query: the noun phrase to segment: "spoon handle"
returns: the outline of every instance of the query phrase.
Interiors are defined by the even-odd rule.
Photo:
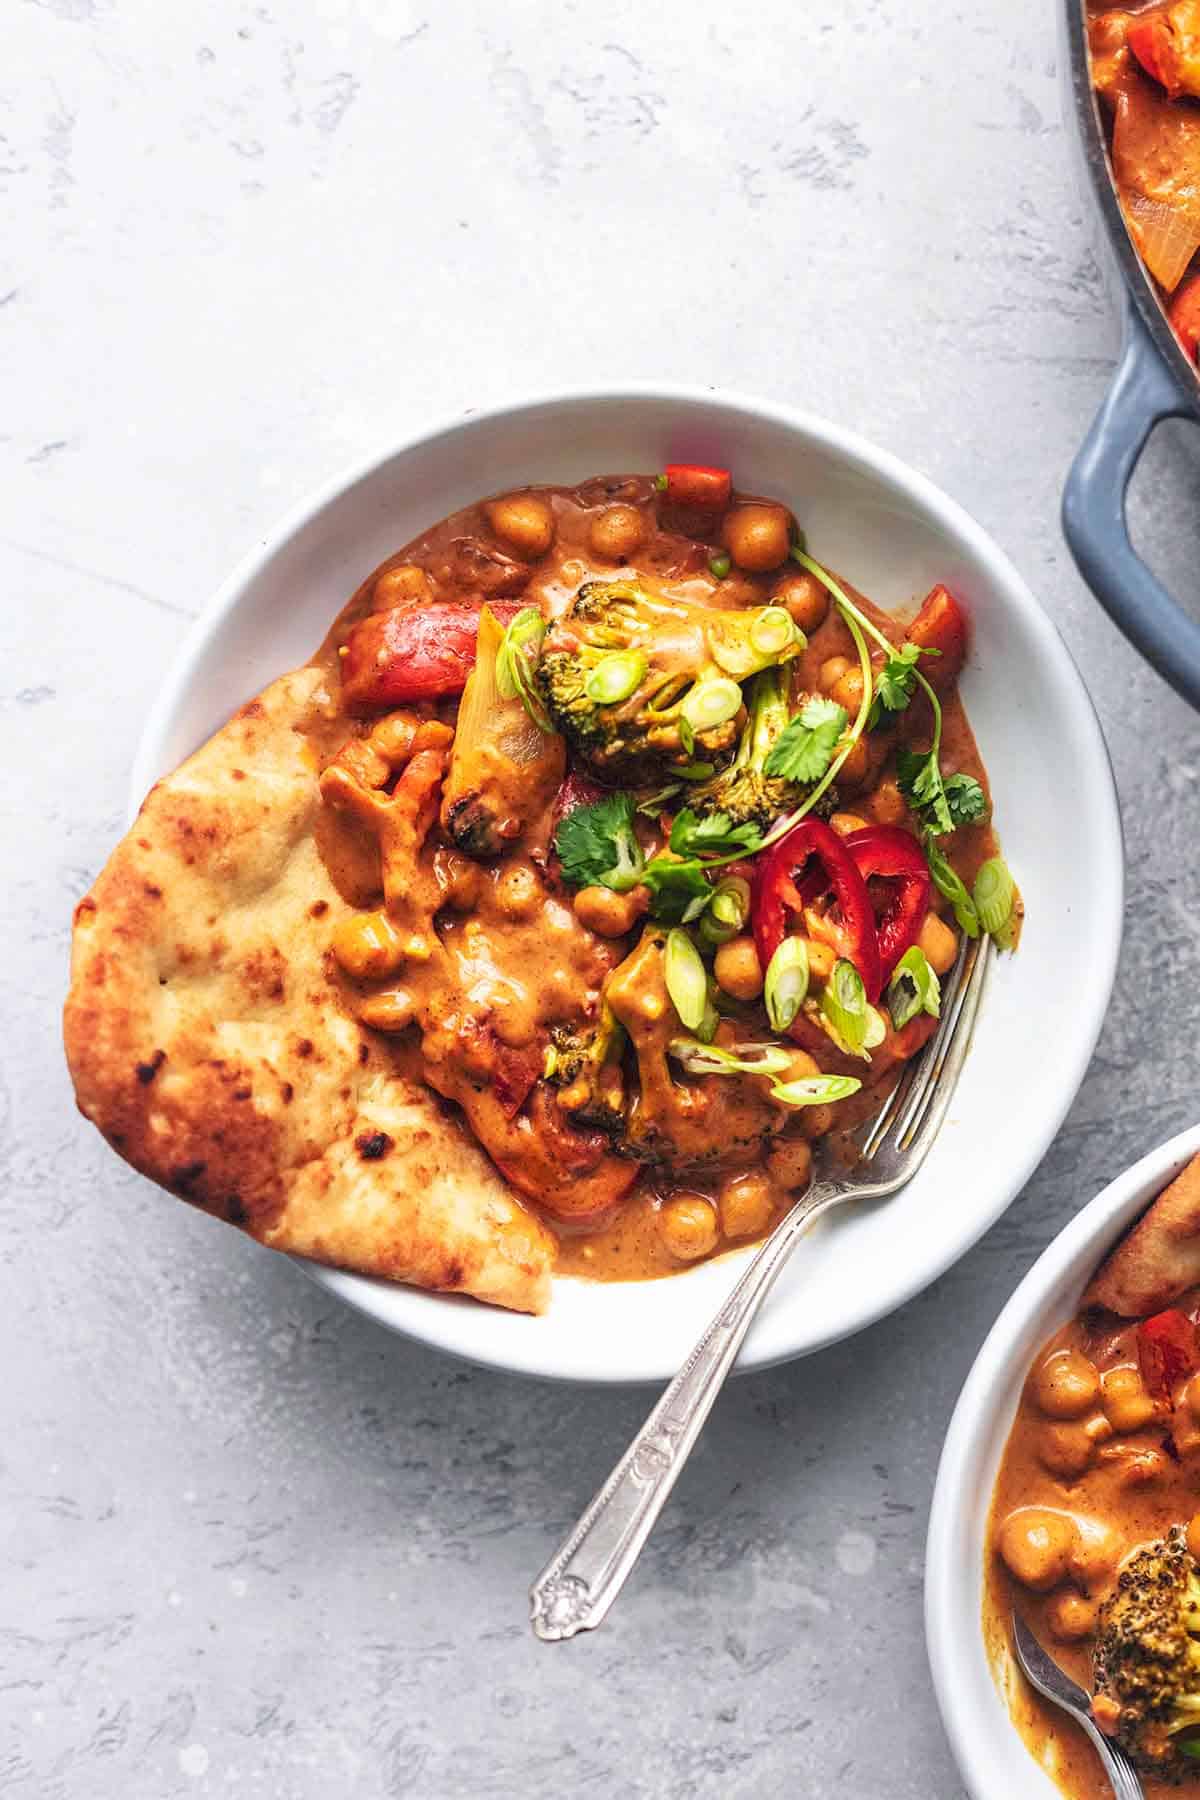
[[[608,1478],[530,1589],[532,1629],[544,1641],[559,1641],[599,1626],[617,1597],[674,1486],[751,1325],[785,1261],[810,1222],[845,1196],[845,1188],[833,1182],[815,1183],[782,1219],[762,1246]]]

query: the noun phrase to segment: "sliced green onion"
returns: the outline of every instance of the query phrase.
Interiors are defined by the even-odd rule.
[[[696,1029],[696,1035],[702,1044],[711,1044],[720,1023],[720,1016],[715,1003],[715,984],[710,978],[707,991],[705,1012],[700,1024]]]
[[[710,945],[717,946],[729,941],[744,929],[750,915],[751,892],[749,883],[741,877],[731,876],[718,883],[699,925],[700,936]]]
[[[838,1043],[850,1054],[868,1060],[867,1041],[871,1013],[861,975],[852,963],[844,959],[838,959],[821,998],[821,1008],[824,1019]]]
[[[789,613],[783,607],[769,606],[764,608],[750,626],[750,637],[755,649],[764,655],[776,655],[796,640],[798,635],[796,626]]]
[[[786,1071],[792,1064],[793,1054],[779,1045],[759,1043],[737,1044],[730,1050],[691,1039],[674,1039],[668,1046],[669,1053],[689,1074],[700,1075],[750,1074],[773,1075]]]
[[[980,867],[974,883],[972,898],[980,923],[984,930],[994,937],[998,936],[1008,924],[1012,915],[1015,898],[1015,883],[1003,857],[997,856],[988,860]]]
[[[943,896],[952,903],[959,928],[970,938],[978,938],[980,930],[979,916],[974,902],[961,879],[943,853],[932,840],[927,839],[923,848],[933,882]]]
[[[686,716],[681,716],[679,722],[679,735],[682,748],[689,757],[693,755],[695,748],[695,736],[691,725]]]
[[[764,1000],[770,1023],[775,1030],[785,1032],[791,1026],[808,993],[810,974],[807,944],[802,937],[786,936],[777,947],[770,960],[764,979]]]
[[[868,1005],[866,1030],[864,1040],[864,1049],[869,1051],[877,1047],[885,1041],[887,1034],[887,1023],[882,1013],[873,1006]]]
[[[725,677],[715,677],[696,683],[687,693],[681,705],[682,719],[697,733],[715,728],[734,718],[742,706],[742,694],[737,682]]]
[[[672,782],[646,795],[637,801],[635,810],[639,815],[654,816],[681,791],[681,783]]]
[[[660,492],[665,492],[668,487],[668,479],[665,473],[659,473],[654,476],[653,484],[655,489]]]
[[[919,1014],[926,1013],[936,1019],[940,1016],[941,989],[939,979],[919,946],[913,945],[899,961],[889,984],[887,1002],[894,1029],[898,1031]]]
[[[791,554],[796,558],[797,552],[802,555],[807,552],[807,540],[805,531],[798,526],[794,526],[792,534],[792,541]]]
[[[675,772],[685,781],[703,781],[712,777],[716,772],[716,765],[710,762],[699,761],[690,763],[679,767]]]
[[[546,629],[545,622],[535,607],[525,607],[518,612],[505,630],[496,654],[495,670],[497,690],[504,701],[519,699],[527,712],[540,729],[549,734],[553,732],[553,727],[533,683],[532,672],[539,656]]]
[[[628,698],[636,689],[646,672],[648,665],[645,655],[639,651],[617,651],[604,656],[589,673],[584,684],[587,697],[600,705],[616,704]]]
[[[709,560],[709,569],[713,576],[720,580],[727,578],[730,573],[732,565],[730,556],[723,552],[712,556]]]
[[[770,1092],[773,1099],[786,1106],[803,1107],[837,1102],[849,1097],[861,1089],[863,1083],[855,1077],[823,1075],[803,1078],[787,1083],[773,1083]]]
[[[667,935],[664,958],[665,981],[670,998],[681,1021],[689,1030],[696,1031],[703,1023],[708,1005],[708,976],[698,951],[687,931],[674,927]]]

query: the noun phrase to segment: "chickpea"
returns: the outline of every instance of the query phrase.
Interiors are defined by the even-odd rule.
[[[624,504],[617,504],[606,508],[592,519],[589,529],[589,545],[593,553],[602,559],[620,563],[630,559],[644,543],[647,533],[646,520],[636,507]]]
[[[838,682],[850,671],[852,665],[850,659],[841,655],[835,655],[828,658],[822,663],[818,672],[818,683],[823,692],[831,695]]]
[[[747,503],[733,507],[725,516],[722,531],[722,541],[738,567],[749,572],[762,572],[776,569],[788,559],[791,541],[791,520],[786,508],[772,503]]]
[[[390,768],[403,764],[410,756],[418,726],[411,715],[400,710],[382,717],[372,728],[368,740],[371,750],[381,757]]]
[[[723,1183],[718,1198],[721,1227],[726,1237],[737,1238],[759,1236],[766,1231],[774,1210],[775,1192],[771,1182],[762,1172],[754,1171],[731,1177]]]
[[[1148,1424],[1155,1415],[1155,1403],[1145,1388],[1139,1370],[1132,1365],[1121,1365],[1106,1372],[1101,1378],[1101,1403],[1114,1430],[1124,1433],[1136,1432]]]
[[[880,824],[897,825],[904,823],[908,815],[908,806],[894,778],[886,777],[878,786],[867,803],[872,818]]]
[[[400,988],[387,990],[368,996],[359,1007],[358,1014],[360,1021],[373,1029],[385,1032],[401,1032],[412,1022],[415,1014],[415,1003],[412,995]]]
[[[618,893],[602,885],[593,885],[579,890],[574,897],[574,912],[582,925],[604,937],[625,936],[648,910],[650,895],[645,886],[638,886],[625,893]]]
[[[537,1022],[526,1005],[516,1004],[506,995],[498,995],[493,998],[490,1021],[492,1031],[499,1042],[513,1049],[524,1049],[533,1042],[537,1034]]]
[[[1074,1420],[1054,1422],[1044,1427],[1039,1437],[1039,1457],[1044,1467],[1052,1473],[1070,1480],[1078,1479],[1092,1463],[1096,1446],[1085,1426]]]
[[[503,917],[514,920],[528,919],[540,908],[542,900],[542,886],[536,871],[528,860],[518,859],[506,864],[496,875],[494,889],[496,906]]]
[[[1097,1371],[1089,1359],[1076,1349],[1065,1348],[1053,1352],[1041,1362],[1034,1373],[1032,1384],[1034,1398],[1039,1407],[1047,1416],[1057,1419],[1075,1419],[1092,1409],[1099,1395],[1100,1385]]]
[[[1089,1593],[1099,1590],[1109,1582],[1122,1552],[1122,1546],[1110,1527],[1095,1519],[1085,1516],[1076,1516],[1074,1520],[1075,1536],[1069,1559],[1069,1574],[1076,1584]]]
[[[732,938],[717,949],[714,962],[714,972],[718,985],[733,998],[750,1002],[762,993],[764,977],[754,940],[750,935]]]
[[[800,629],[810,636],[819,628],[828,614],[830,599],[828,592],[820,581],[808,571],[785,575],[776,583],[772,596],[773,602],[784,607]]]
[[[823,1137],[833,1129],[836,1122],[836,1111],[834,1106],[829,1104],[821,1104],[805,1108],[801,1111],[799,1128],[804,1137],[811,1142]]]
[[[402,564],[385,571],[377,578],[372,591],[372,604],[375,611],[389,610],[399,605],[430,601],[433,591],[430,575],[416,564]]]
[[[1187,1409],[1195,1420],[1200,1424],[1200,1375],[1192,1377],[1186,1384],[1181,1397],[1182,1403]]]
[[[806,945],[809,965],[810,984],[821,987],[825,986],[832,974],[837,958],[833,947],[823,942],[809,937],[804,940]]]
[[[1100,1730],[1108,1736],[1116,1735],[1120,1724],[1122,1708],[1120,1702],[1112,1695],[1105,1693],[1098,1693],[1092,1698],[1091,1710],[1094,1721]]]
[[[778,1187],[787,1193],[807,1187],[811,1178],[812,1164],[812,1153],[810,1145],[805,1138],[781,1138],[772,1145],[767,1158],[767,1169],[772,1179]]]
[[[681,1261],[694,1261],[710,1253],[718,1242],[718,1217],[716,1209],[709,1200],[699,1195],[682,1194],[665,1201],[658,1211],[658,1227],[665,1246],[672,1256]]]
[[[555,536],[555,520],[550,504],[542,497],[526,492],[487,502],[483,510],[492,529],[522,560],[533,561],[545,555],[552,546]]]
[[[846,837],[867,827],[868,821],[859,815],[851,812],[840,811],[831,815],[829,822],[831,828],[838,836]]]
[[[871,774],[871,753],[866,737],[861,735],[855,742],[838,772],[837,781],[841,786],[855,789],[860,788],[865,784]]]
[[[1068,1514],[1030,1506],[1016,1509],[1006,1518],[1000,1532],[997,1547],[1003,1560],[1015,1578],[1025,1586],[1040,1592],[1047,1592],[1065,1579],[1077,1536],[1076,1524]]]
[[[475,910],[485,876],[478,863],[454,850],[440,846],[434,853],[434,873],[440,892],[439,904],[460,912],[469,913]]]
[[[948,926],[934,913],[930,912],[926,916],[918,934],[917,943],[935,973],[940,976],[946,974],[953,966],[958,954],[959,941],[955,931]]]
[[[836,703],[844,708],[852,722],[856,719],[862,703],[864,688],[862,669],[858,666],[852,666],[836,681],[829,695]]]
[[[787,1067],[778,1078],[784,1084],[821,1075],[820,1066],[815,1059],[803,1050],[795,1049],[790,1052],[790,1059]]]
[[[403,940],[385,911],[355,913],[341,921],[335,930],[332,945],[334,955],[347,973],[359,979],[377,978],[392,973],[404,959],[405,951]]]
[[[1066,1590],[1049,1603],[1046,1614],[1048,1626],[1055,1639],[1061,1642],[1078,1642],[1088,1637],[1095,1627],[1098,1609],[1096,1604],[1071,1590]]]

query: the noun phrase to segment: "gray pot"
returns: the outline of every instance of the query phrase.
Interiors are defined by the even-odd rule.
[[[1081,573],[1119,628],[1150,663],[1191,704],[1200,709],[1200,622],[1178,603],[1134,552],[1124,516],[1127,486],[1154,425],[1168,417],[1200,417],[1200,371],[1189,361],[1167,320],[1161,301],[1129,238],[1118,200],[1088,66],[1085,0],[1063,0],[1060,16],[1068,130],[1081,154],[1082,178],[1096,205],[1124,292],[1125,343],[1109,391],[1071,470],[1063,496],[1063,531]]]

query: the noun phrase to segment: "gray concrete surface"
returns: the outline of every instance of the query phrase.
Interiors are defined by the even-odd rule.
[[[482,7],[463,0],[191,0],[7,0],[0,77],[0,359],[0,733],[4,940],[0,958],[3,1598],[0,1614],[0,1786],[13,1800],[525,1795],[950,1797],[962,1793],[938,1721],[922,1649],[921,1574],[927,1509],[940,1443],[960,1382],[1001,1301],[1053,1233],[1114,1171],[1194,1117],[1200,950],[1196,908],[1200,725],[1136,661],[1077,581],[1057,531],[1061,478],[1105,387],[1116,331],[1060,127],[1051,6],[857,0],[737,9],[708,0]],[[560,1649],[536,1648],[525,1631],[525,1584],[642,1414],[643,1396],[554,1390],[455,1367],[343,1313],[287,1265],[159,1195],[120,1166],[74,1115],[57,1037],[70,912],[116,836],[138,726],[192,615],[275,516],[346,462],[431,417],[559,382],[658,375],[774,394],[839,418],[916,463],[969,506],[1009,550],[1069,640],[1103,715],[1124,802],[1129,851],[1128,933],[1118,989],[1095,1063],[1061,1138],[1002,1224],[932,1291],[852,1343],[733,1387],[617,1614],[599,1637]],[[1137,530],[1163,569],[1195,590],[1200,451],[1183,425],[1157,442],[1137,486]],[[1066,807],[1072,771],[1048,767]]]

